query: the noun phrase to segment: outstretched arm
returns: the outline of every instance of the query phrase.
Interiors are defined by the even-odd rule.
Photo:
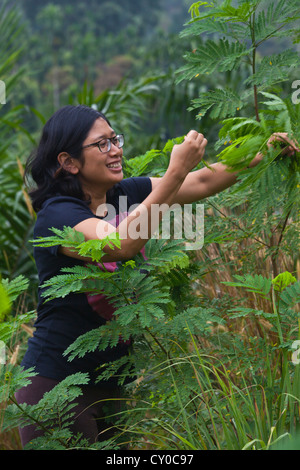
[[[223,163],[215,163],[210,165],[211,169],[206,167],[188,174],[176,195],[174,202],[181,204],[185,204],[192,203],[213,195],[222,191],[233,185],[237,180],[238,172],[227,171],[228,169]],[[274,143],[285,144],[285,148],[281,152],[292,157],[295,151],[299,151],[299,144],[289,139],[286,133],[274,133],[267,142],[268,147],[272,146]],[[251,168],[255,166],[263,159],[263,153],[258,153],[251,162],[249,166]],[[153,177],[151,180],[153,189],[160,185],[162,179]]]
[[[207,141],[201,133],[191,130],[182,144],[174,146],[167,171],[160,181],[161,184],[157,185],[143,202],[136,207],[116,228],[108,222],[92,217],[81,222],[72,228],[84,234],[86,240],[97,239],[97,238],[104,239],[108,234],[119,233],[121,240],[121,248],[110,249],[107,245],[104,249],[105,254],[102,260],[104,262],[117,261],[130,259],[137,254],[151,237],[157,228],[164,212],[173,204],[177,194],[187,175],[195,168],[202,158],[204,154]],[[67,248],[61,246],[58,251],[62,254],[76,258],[81,258]],[[142,237],[138,235],[137,225],[144,228]],[[161,211],[156,212],[152,207],[164,207]]]
[[[181,204],[186,204],[201,200],[222,191],[231,186],[237,181],[238,172],[229,172],[227,167],[221,163],[213,163],[209,168],[205,167],[199,170],[189,173],[178,191],[174,202]],[[256,165],[262,160],[262,154],[257,154],[250,164],[250,168]],[[162,179],[160,178],[151,178],[153,190],[159,185]]]

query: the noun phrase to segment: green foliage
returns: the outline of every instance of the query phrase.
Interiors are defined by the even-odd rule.
[[[21,120],[22,105],[14,106],[16,89],[24,73],[24,68],[19,64],[24,48],[20,47],[23,28],[21,17],[15,5],[11,5],[5,0],[0,9],[0,79],[4,81],[6,86],[6,104],[0,106],[0,159],[1,163],[0,174],[1,197],[0,204],[0,223],[1,227],[0,236],[0,271],[3,277],[11,279],[22,275],[28,276],[35,290],[36,286],[36,272],[33,265],[32,249],[27,242],[33,226],[34,216],[28,197],[23,187],[22,176],[23,169],[20,156],[24,150],[23,145],[19,150],[19,144],[23,138],[34,140],[21,125]]]
[[[33,241],[34,246],[47,247],[60,245],[69,249],[75,247],[77,252],[80,256],[91,258],[92,261],[100,261],[104,254],[103,249],[106,246],[112,248],[116,246],[120,248],[120,240],[118,234],[112,234],[102,239],[91,240],[85,241],[84,235],[80,232],[76,231],[70,227],[66,227],[62,230],[54,228],[49,229],[56,235],[43,238],[41,237]]]
[[[259,152],[267,153],[267,142],[271,135],[276,132],[285,132],[293,139],[297,141],[299,135],[299,131],[297,127],[300,109],[299,105],[290,106],[289,100],[284,100],[277,96],[271,93],[261,92],[261,95],[267,100],[261,102],[266,106],[261,111],[259,115],[259,121],[246,117],[235,117],[224,120],[222,127],[219,132],[219,140],[216,144],[217,148],[230,142],[231,144],[221,151],[218,156],[220,160],[232,168],[239,169],[248,164],[254,157]],[[275,160],[279,158],[282,151],[288,144],[288,142],[284,142],[272,144],[275,148],[269,150],[270,158],[268,162],[268,166]],[[298,171],[299,163],[299,152],[295,152],[292,157],[286,159],[285,164],[290,168],[292,172]]]
[[[6,290],[2,284],[1,282],[0,284],[0,320],[2,320],[3,316],[5,316],[7,312],[9,312],[11,308],[11,304],[10,299],[8,295]]]
[[[237,111],[249,106],[249,99],[253,96],[255,113],[258,120],[257,93],[275,85],[290,79],[292,73],[300,65],[299,56],[293,48],[266,56],[260,57],[259,52],[265,42],[276,39],[291,38],[297,41],[297,32],[296,23],[299,18],[299,6],[296,0],[287,3],[283,0],[264,1],[250,0],[241,2],[237,6],[230,0],[225,1],[197,2],[190,7],[192,18],[181,36],[190,36],[196,39],[214,34],[214,40],[208,39],[204,42],[200,42],[192,52],[188,52],[185,56],[187,64],[178,70],[179,77],[178,82],[185,79],[189,80],[200,75],[207,75],[236,70],[240,72],[240,81],[237,89],[230,88],[226,89],[221,84],[217,84],[216,89],[200,93],[199,98],[192,101],[192,107],[199,110],[198,116],[199,120],[210,110],[214,118],[222,118],[234,116]],[[243,69],[247,70],[244,78]],[[227,101],[232,101],[230,106]]]
[[[279,274],[274,280],[273,278],[272,283],[273,285],[275,290],[282,292],[285,288],[297,281],[295,277],[288,272],[287,272]]]
[[[84,374],[79,373],[70,376],[61,382],[49,392],[45,393],[42,399],[35,405],[19,404],[14,404],[7,406],[2,427],[4,431],[7,426],[15,425],[21,428],[33,423],[45,433],[44,437],[39,437],[28,443],[25,449],[53,450],[53,448],[58,450],[73,449],[77,449],[89,447],[95,449],[100,447],[96,445],[89,445],[85,439],[82,439],[80,435],[73,436],[70,427],[74,419],[75,413],[73,409],[76,405],[76,398],[82,394],[80,386],[88,384],[88,377]],[[28,378],[30,375],[26,370],[26,381],[23,378],[25,374],[18,368],[13,375],[13,380],[24,384],[28,383]],[[6,371],[0,382],[7,381],[7,376],[11,381],[11,373]],[[14,385],[10,381],[10,393]]]
[[[144,154],[131,159],[125,159],[125,173],[129,176],[138,176],[150,174],[153,176],[162,176],[166,170],[169,160],[172,149],[174,144],[179,144],[183,141],[184,137],[177,137],[167,141],[162,150],[156,149],[152,149],[148,151]]]
[[[22,325],[29,323],[35,318],[35,311],[24,312],[16,315],[17,307],[17,303],[28,288],[29,284],[28,280],[22,276],[20,276],[12,280],[3,279],[0,285],[0,341],[5,344],[6,348],[10,349],[12,345],[16,342]]]
[[[23,69],[19,69],[18,72],[14,71],[14,67],[20,56],[23,48],[18,44],[16,48],[22,30],[20,16],[17,12],[16,8],[11,8],[8,1],[4,0],[0,9],[0,52],[1,56],[0,73],[1,80],[5,80],[6,90],[7,97],[13,89],[16,82],[22,73]]]

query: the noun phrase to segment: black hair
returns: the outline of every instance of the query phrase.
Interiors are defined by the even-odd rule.
[[[71,196],[82,200],[86,200],[86,196],[83,191],[80,181],[78,177],[63,169],[57,159],[58,155],[62,152],[68,153],[72,158],[77,159],[84,163],[82,155],[82,145],[94,123],[96,119],[102,118],[110,125],[108,119],[100,112],[90,107],[82,105],[67,105],[56,111],[44,126],[39,144],[35,152],[31,154],[26,163],[24,179],[26,185],[29,185],[30,174],[36,187],[28,190],[31,198],[33,207],[36,212],[40,210],[45,200],[58,194]]]

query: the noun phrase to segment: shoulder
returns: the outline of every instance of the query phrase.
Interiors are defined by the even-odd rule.
[[[45,201],[41,209],[37,214],[37,218],[35,226],[35,232],[43,233],[53,227],[61,229],[65,226],[73,227],[84,220],[94,216],[89,207],[87,202],[73,197],[65,196],[57,196],[49,198]]]
[[[51,197],[44,202],[41,209],[38,214],[44,212],[50,208],[60,207],[64,206],[73,207],[80,207],[88,209],[88,202],[79,199],[74,197],[61,195],[59,195]]]
[[[152,190],[152,186],[151,179],[148,177],[140,176],[142,177],[134,177],[126,178],[116,185],[115,192],[116,195],[126,195],[130,199],[132,203],[139,203],[143,202],[146,197],[150,194]]]

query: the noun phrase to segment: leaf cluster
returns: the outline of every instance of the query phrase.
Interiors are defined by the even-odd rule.
[[[202,119],[209,110],[214,119],[222,119],[233,116],[248,105],[253,96],[256,102],[256,93],[267,89],[290,79],[292,73],[298,69],[300,64],[299,56],[294,48],[266,56],[259,54],[261,46],[267,41],[275,39],[279,41],[284,38],[294,38],[294,42],[298,41],[296,24],[299,19],[300,12],[298,2],[294,0],[288,3],[283,0],[264,1],[250,0],[241,2],[237,5],[231,0],[226,0],[222,2],[195,2],[190,9],[192,19],[186,24],[186,28],[180,36],[190,36],[198,43],[192,52],[187,52],[185,56],[186,64],[178,70],[178,83],[184,80],[190,80],[200,76],[212,75],[216,78],[227,72],[239,72],[239,80],[235,83],[236,87],[225,87],[216,83],[216,87],[207,91],[202,91],[197,98],[192,101],[191,109],[198,109],[198,119]],[[257,117],[257,103],[254,102]],[[213,39],[207,38],[213,35]]]

